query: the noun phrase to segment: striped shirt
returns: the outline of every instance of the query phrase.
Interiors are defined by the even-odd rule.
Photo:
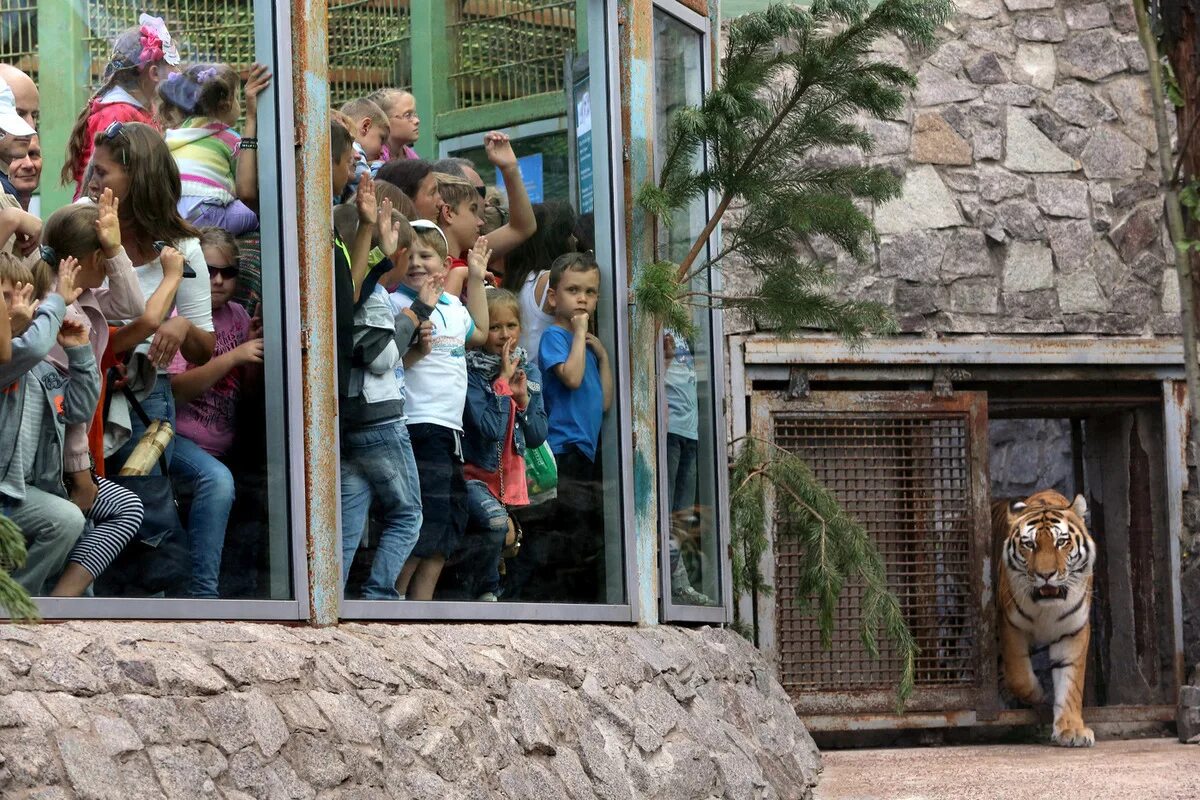
[[[182,184],[182,196],[216,201],[220,205],[226,205],[236,199],[235,177],[236,159],[240,142],[240,134],[219,121],[193,116],[184,121],[181,127],[168,130],[165,135],[166,142],[179,168]]]

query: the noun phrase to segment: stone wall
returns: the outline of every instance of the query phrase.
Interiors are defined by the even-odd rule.
[[[833,163],[874,163],[906,175],[903,197],[872,210],[880,241],[870,262],[859,266],[832,247],[815,242],[817,257],[838,259],[839,291],[845,296],[879,301],[894,309],[904,331],[954,333],[1179,334],[1179,296],[1157,190],[1156,137],[1151,112],[1146,59],[1139,43],[1130,0],[957,0],[958,14],[939,33],[938,47],[918,53],[896,38],[879,41],[878,56],[905,66],[919,79],[910,103],[896,119],[865,123],[877,142],[873,155],[837,150],[819,156]],[[731,319],[727,328],[735,333],[754,329],[746,320]]]
[[[992,498],[1025,498],[1037,491],[1052,488],[1071,498],[1077,490],[1074,485],[1071,425],[1069,419],[991,419],[988,424],[989,448],[989,474]]]
[[[588,626],[349,624],[327,629],[244,623],[70,623],[29,627],[0,626],[0,795],[8,800],[224,800],[513,798],[519,800],[606,798],[809,798],[821,764],[812,741],[758,652],[727,630]]]

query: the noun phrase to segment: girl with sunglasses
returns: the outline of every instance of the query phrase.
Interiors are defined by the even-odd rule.
[[[180,351],[170,365],[170,385],[177,404],[175,450],[170,465],[171,476],[177,488],[191,491],[192,501],[187,522],[192,559],[191,597],[218,598],[218,581],[227,526],[235,495],[234,479],[222,459],[233,446],[241,382],[247,370],[257,369],[264,359],[260,319],[250,317],[241,304],[232,301],[238,283],[239,259],[235,239],[224,229],[209,227],[201,230],[200,242],[206,262],[210,282],[216,343],[212,358],[202,365],[192,365]]]

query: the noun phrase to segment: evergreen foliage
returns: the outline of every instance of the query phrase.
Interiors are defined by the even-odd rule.
[[[9,572],[25,565],[27,555],[23,534],[11,520],[0,514],[0,608],[4,609],[13,621],[36,621],[39,617],[36,607],[24,589],[12,579]]]
[[[871,46],[883,36],[896,36],[921,48],[933,45],[935,31],[951,17],[950,0],[884,0],[872,9],[866,0],[816,0],[808,7],[775,5],[732,21],[717,86],[696,106],[677,110],[669,120],[659,181],[640,187],[636,203],[667,230],[705,195],[717,200],[705,224],[678,265],[662,259],[639,270],[633,294],[639,314],[680,331],[688,331],[695,305],[742,311],[785,338],[810,327],[833,331],[853,342],[868,334],[895,330],[890,312],[878,304],[830,297],[837,262],[809,255],[833,246],[858,262],[867,259],[876,234],[867,207],[898,197],[902,180],[884,168],[838,163],[821,156],[836,147],[871,152],[874,140],[860,125],[865,118],[885,119],[902,110],[916,78],[905,69],[874,56]],[[795,537],[805,557],[796,593],[816,610],[823,646],[830,647],[838,596],[849,579],[861,583],[865,591],[859,620],[861,641],[872,657],[878,657],[880,635],[888,637],[903,665],[898,681],[898,705],[904,702],[912,691],[917,647],[895,597],[888,590],[883,562],[865,530],[845,513],[802,460],[768,442],[748,438],[742,441],[730,477],[734,595],[770,595],[758,565],[767,548],[767,500],[773,497],[777,537]],[[736,280],[721,281],[732,289],[710,292],[707,275],[736,272]],[[710,251],[710,236],[722,224],[720,249]],[[735,627],[745,635],[747,624],[735,615]],[[736,219],[724,219],[731,208],[737,209]]]
[[[817,612],[823,648],[830,649],[838,598],[847,581],[856,580],[863,588],[859,626],[860,639],[869,656],[878,659],[880,633],[890,639],[902,665],[897,691],[898,708],[912,693],[918,648],[895,596],[888,590],[885,569],[880,555],[863,527],[849,517],[801,458],[769,442],[746,437],[732,467],[730,499],[731,545],[734,561],[734,592],[769,595],[772,591],[758,565],[767,548],[767,499],[770,492],[777,539],[792,538],[804,554],[795,590],[803,606]]]

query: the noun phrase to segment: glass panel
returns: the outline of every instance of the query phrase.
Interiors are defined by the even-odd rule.
[[[411,214],[397,245],[376,241],[392,258],[373,268],[379,283],[361,299],[359,311],[338,321],[357,348],[340,398],[343,577],[346,600],[404,600],[379,613],[379,604],[345,604],[344,616],[438,616],[420,601],[623,604],[625,600],[618,409],[614,403],[616,316],[612,229],[596,230],[594,209],[583,214],[571,188],[579,185],[578,139],[591,128],[591,118],[567,124],[569,95],[608,94],[603,71],[596,82],[565,65],[576,36],[574,1],[492,5],[486,16],[471,2],[446,19],[449,64],[457,65],[455,115],[478,115],[478,129],[523,130],[519,141],[476,134],[438,143],[428,125],[420,142],[430,153],[444,147],[458,157],[436,163],[400,158],[378,166],[375,182]],[[546,105],[551,120],[515,128],[521,110],[499,102],[536,93],[563,92],[560,106]],[[349,199],[333,212],[337,229],[346,243],[357,235],[357,212]],[[485,269],[472,266],[471,250],[482,231],[492,252]],[[516,40],[546,43],[543,48],[506,56]],[[423,30],[429,9],[412,4],[413,30]],[[601,27],[592,49],[601,65],[606,51]],[[551,285],[550,267],[557,262],[566,266]],[[424,77],[414,64],[413,85],[424,86]],[[431,121],[439,109],[414,109]],[[350,120],[366,146],[359,116]],[[444,293],[425,286],[446,280]]]
[[[707,606],[719,603],[721,558],[716,520],[716,455],[720,444],[715,438],[714,410],[718,395],[713,384],[712,314],[707,307],[695,307],[692,335],[666,329],[662,339],[666,409],[666,488],[663,500],[669,513],[668,559],[671,602],[682,605]],[[704,87],[703,35],[666,14],[655,11],[655,46],[657,141],[665,143],[670,118],[679,108],[700,103]],[[679,211],[661,233],[669,259],[680,262],[706,223],[707,203],[700,197],[689,208]],[[692,280],[696,291],[709,291],[709,274],[701,273]]]
[[[255,181],[235,182],[259,160],[242,86],[258,54],[273,53],[273,41],[256,42],[253,5],[245,0],[177,0],[152,4],[147,12],[167,20],[139,18],[141,7],[104,0],[83,3],[82,35],[65,42],[43,31],[37,57],[68,74],[90,74],[94,95],[50,96],[43,84],[40,134],[65,142],[79,112],[88,132],[72,144],[69,174],[81,201],[58,209],[43,201],[43,257],[33,274],[47,283],[43,305],[20,336],[30,353],[59,341],[42,363],[12,361],[2,370],[4,385],[17,384],[21,401],[0,407],[0,429],[21,434],[1,446],[0,511],[22,528],[29,550],[28,562],[13,575],[32,595],[286,600],[293,598],[288,513],[282,322],[285,310],[279,286],[279,191],[270,154],[277,153],[274,91],[261,93],[257,117],[264,156]],[[81,292],[66,315],[85,324],[60,322],[61,290],[53,275],[69,255],[81,263],[74,283]],[[47,151],[46,174],[28,174],[32,187],[56,187],[62,157]],[[14,167],[20,137],[8,137],[0,157]],[[12,272],[0,281],[10,296]],[[182,184],[165,176],[182,173]]]

